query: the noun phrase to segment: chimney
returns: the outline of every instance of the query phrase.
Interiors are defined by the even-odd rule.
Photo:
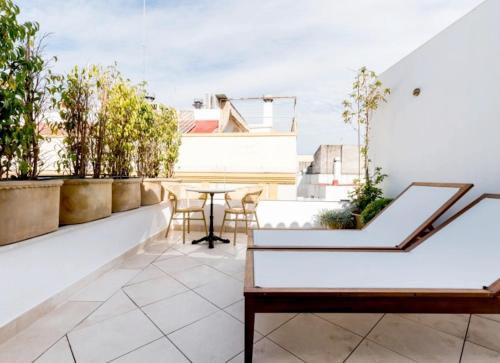
[[[263,125],[266,129],[270,129],[267,131],[271,131],[273,127],[273,97],[268,95],[263,97],[264,104],[263,105]]]

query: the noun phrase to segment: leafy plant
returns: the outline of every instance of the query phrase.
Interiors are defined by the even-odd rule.
[[[345,208],[333,210],[324,210],[320,211],[316,218],[317,221],[321,226],[332,229],[352,229],[355,225],[355,221],[350,208],[343,207]]]
[[[390,203],[392,202],[392,199],[388,198],[380,198],[368,204],[361,214],[361,219],[363,224],[367,223],[371,220],[379,213]]]
[[[136,122],[139,115],[141,104],[141,97],[138,92],[137,87],[131,85],[129,81],[119,77],[110,89],[108,97],[107,109],[109,117],[106,126],[106,142],[107,148],[106,157],[106,169],[108,174],[119,177],[129,177],[132,171],[132,163],[134,158],[135,144],[138,137]]]
[[[156,177],[162,174],[166,176],[171,176],[173,172],[173,165],[177,159],[180,139],[177,129],[177,118],[175,110],[162,105],[158,105],[154,106],[145,99],[142,99],[137,121],[138,129],[138,141],[136,159],[137,172],[139,176],[150,177]]]
[[[344,110],[342,114],[345,123],[350,124],[355,123],[357,127],[357,131],[358,147],[360,151],[360,156],[358,160],[358,165],[359,177],[361,180],[361,156],[364,160],[364,178],[368,179],[369,169],[368,171],[369,163],[368,157],[369,145],[369,134],[372,112],[377,109],[380,102],[386,102],[385,97],[390,94],[390,88],[384,88],[374,71],[368,70],[365,66],[359,69],[353,84],[353,90],[349,95],[348,99],[343,101]],[[361,133],[361,127],[364,127],[363,136]],[[363,146],[360,145],[363,139]]]
[[[26,90],[25,86],[30,73],[40,68],[42,63],[40,59],[27,53],[26,45],[34,38],[39,28],[37,23],[30,22],[20,23],[18,17],[20,10],[11,0],[0,0],[0,121],[0,179],[9,177],[13,164],[17,158],[21,157],[23,145],[27,143],[27,129],[23,127],[23,114],[27,111],[25,102]]]
[[[95,99],[94,94],[95,67],[88,67],[80,68],[76,65],[67,75],[58,77],[59,84],[57,97],[54,98],[54,103],[58,106],[61,122],[55,124],[55,128],[64,130],[65,136],[63,142],[64,148],[59,152],[60,159],[58,165],[59,169],[69,170],[72,175],[82,178],[86,176],[89,163],[89,147],[90,129],[92,121]]]
[[[40,145],[44,139],[41,132],[45,125],[45,118],[49,112],[51,96],[55,90],[54,85],[54,80],[49,69],[51,61],[56,61],[56,57],[47,60],[43,55],[45,36],[38,39],[29,39],[26,44],[26,58],[37,64],[27,71],[24,87],[24,105],[22,129],[23,139],[19,156],[16,163],[18,177],[22,179],[36,179],[40,172],[43,165],[43,161],[40,155]]]
[[[380,167],[376,167],[375,171],[373,176],[368,176],[364,182],[359,180],[355,180],[355,186],[353,191],[349,195],[351,203],[353,206],[355,211],[360,213],[372,202],[382,197],[383,193],[382,188],[381,190],[380,185],[387,176],[386,174],[383,174]]]

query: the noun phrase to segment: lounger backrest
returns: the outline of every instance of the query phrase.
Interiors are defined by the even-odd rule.
[[[409,241],[414,240],[416,236],[423,232],[423,227],[428,225],[430,221],[434,221],[439,216],[462,195],[463,189],[460,185],[447,186],[439,185],[425,185],[413,184],[408,188],[387,207],[383,210],[381,214],[370,223],[363,229],[375,240],[385,241],[395,245],[403,246]]]

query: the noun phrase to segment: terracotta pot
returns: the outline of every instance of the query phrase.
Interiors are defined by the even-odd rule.
[[[167,200],[168,194],[166,190],[166,187],[169,185],[173,185],[181,183],[182,180],[181,179],[173,178],[157,178],[161,181],[162,191],[162,200],[165,201]]]
[[[112,211],[112,179],[66,179],[61,187],[60,216],[59,220],[61,225],[76,224],[87,222],[110,216]]]
[[[141,205],[143,206],[157,204],[162,201],[162,191],[161,180],[156,178],[143,178],[141,185]]]
[[[0,245],[4,245],[51,232],[57,229],[59,224],[59,208],[60,188],[62,184],[62,180],[49,180],[45,181],[6,181],[0,182]]]
[[[130,178],[128,179],[114,179],[112,186],[112,213],[119,212],[129,210],[137,208],[141,206],[141,178]]]

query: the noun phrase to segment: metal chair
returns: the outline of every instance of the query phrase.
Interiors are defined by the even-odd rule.
[[[183,186],[179,185],[170,185],[165,188],[168,193],[168,199],[171,204],[171,216],[168,225],[166,235],[167,238],[169,232],[172,220],[182,220],[183,240],[183,244],[185,244],[186,225],[187,223],[187,232],[190,233],[190,225],[192,220],[202,220],[204,223],[205,232],[208,234],[206,219],[204,209],[207,199],[207,193],[197,193],[187,192]],[[193,218],[192,213],[201,213],[201,218]],[[190,198],[193,194],[194,198]],[[178,216],[182,213],[182,217]]]
[[[245,190],[243,195],[240,200],[237,194],[241,195],[242,191],[225,194],[225,200],[226,206],[220,232],[221,237],[224,230],[225,221],[235,222],[233,245],[236,245],[236,238],[238,222],[245,222],[245,230],[248,234],[248,224],[255,221],[258,228],[260,228],[256,210],[263,190],[261,188],[251,191]],[[242,215],[242,219],[238,217]],[[228,217],[235,216],[232,218],[228,218]]]

